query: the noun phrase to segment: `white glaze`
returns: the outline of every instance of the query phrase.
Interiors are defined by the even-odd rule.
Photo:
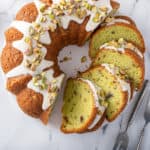
[[[99,101],[99,97],[97,93],[99,89],[100,90],[100,88],[99,88],[91,81],[86,79],[80,78],[78,78],[84,82],[86,82],[90,87],[93,92],[95,103],[96,108],[99,110],[101,110],[99,111],[103,113],[100,115],[101,114],[97,114],[93,122],[92,123],[88,128],[88,129],[92,129],[99,121],[102,117],[104,112],[106,109],[105,107],[100,105]]]
[[[95,30],[103,21],[106,17],[102,11],[99,11],[103,14],[104,18],[98,23],[94,23],[92,20],[95,15],[95,12],[88,11],[86,17],[89,16],[90,16],[90,18],[86,26],[86,31],[89,31],[87,32]],[[78,17],[71,15],[67,15],[67,14],[63,16],[59,19],[61,19],[62,27],[65,29],[67,29],[69,25],[70,22],[73,21],[77,22],[79,24],[83,23],[83,22],[85,18],[81,19],[78,18]],[[95,5],[97,7],[103,6],[107,6],[109,10],[108,11],[108,15],[111,12],[112,8],[110,4],[110,0],[100,0],[96,1],[88,0],[88,3],[92,4],[90,5]],[[35,3],[39,11],[40,5],[43,3],[38,1],[40,0],[34,0]],[[60,1],[61,0],[52,1],[55,3],[53,4],[58,4]],[[49,10],[51,9],[50,7]],[[65,11],[64,12],[65,14]]]
[[[118,51],[122,53],[125,53],[125,49],[129,49],[133,51],[139,56],[141,57],[139,58],[143,58],[144,57],[140,50],[139,50],[134,44],[132,48],[129,48],[125,45],[129,43],[125,41],[125,43],[120,45],[119,46],[118,48],[114,46],[110,45],[108,44],[110,43],[106,43],[100,46],[100,50],[103,49],[113,50]]]
[[[107,26],[112,25],[116,23],[123,23],[130,24],[130,21],[123,19],[119,18],[115,18],[110,22],[109,22],[106,24]]]

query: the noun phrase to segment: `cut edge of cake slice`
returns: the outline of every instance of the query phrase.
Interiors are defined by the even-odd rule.
[[[91,80],[87,80],[82,78],[77,78],[75,79],[71,78],[69,79],[68,79],[64,94],[64,103],[62,109],[62,120],[61,131],[65,133],[80,133],[87,132],[88,130],[88,128],[95,120],[97,116],[98,115],[100,116],[98,120],[98,121],[102,119],[100,118],[104,118],[103,116],[105,111],[105,107],[104,106],[100,106],[99,102],[99,98],[97,93],[97,89],[92,82],[89,81]],[[96,121],[96,123],[89,129],[93,129],[97,123]],[[97,113],[101,112],[101,114],[99,114]]]

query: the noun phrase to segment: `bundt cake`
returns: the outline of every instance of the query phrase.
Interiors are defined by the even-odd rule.
[[[104,20],[108,16],[118,9],[119,4],[111,0],[83,0],[60,0],[56,1],[46,0],[35,0],[35,1],[24,6],[17,14],[15,20],[11,25],[10,28],[6,30],[5,35],[6,43],[3,49],[1,57],[1,64],[3,71],[6,75],[7,81],[7,89],[12,93],[16,95],[17,100],[18,104],[22,110],[27,114],[33,117],[41,119],[43,123],[47,123],[56,98],[60,89],[65,75],[60,70],[57,61],[57,56],[60,50],[64,47],[70,44],[83,45],[93,32]]]
[[[100,89],[97,89],[94,85],[90,80],[86,80],[82,78],[78,78],[76,79],[69,79],[67,82],[67,83],[64,94],[64,104],[62,109],[63,115],[63,119],[61,129],[63,132],[68,133],[79,132],[79,133],[91,130],[93,129],[99,120],[104,120],[103,117],[105,110],[105,106],[100,105],[98,93],[99,93]]]
[[[106,111],[106,117],[108,121],[113,121],[122,111],[126,105],[131,95],[131,91],[130,84],[118,77],[115,72],[115,68],[114,67],[109,65],[110,64],[101,64],[101,65],[91,68],[83,73],[80,74],[81,78],[87,79],[91,81],[97,86],[99,87],[104,91],[101,96],[103,98],[100,102],[102,105],[107,106]]]
[[[9,91],[16,95],[17,102],[22,111],[30,116],[40,119],[46,125],[62,86],[66,74],[60,70],[57,60],[57,57],[61,49],[62,49],[66,46],[73,44],[81,46],[90,38],[90,43],[89,54],[92,59],[92,63],[90,67],[87,71],[80,73],[76,77],[68,79],[66,85],[63,98],[62,119],[61,131],[65,133],[80,133],[93,131],[99,128],[105,119],[111,122],[120,114],[130,100],[133,94],[133,89],[140,89],[143,83],[145,71],[144,68],[144,57],[145,47],[143,37],[132,19],[126,16],[113,16],[119,7],[119,3],[112,0],[59,0],[55,1],[49,0],[34,0],[34,2],[25,5],[17,14],[15,19],[5,33],[5,46],[2,51],[1,58],[1,66],[6,78],[6,86]]]
[[[145,69],[144,62],[144,57],[142,53],[131,43],[124,41],[126,40],[120,39],[117,41],[111,41],[101,46],[100,49],[93,62],[93,66],[94,66],[105,63],[108,64],[113,64],[113,65],[118,67],[119,69],[119,74],[122,75],[123,75],[124,79],[129,81],[133,85],[134,89],[140,89],[142,86],[144,79],[144,67]]]
[[[144,39],[143,38],[141,34],[138,29],[134,26],[126,23],[121,23],[117,22],[119,23],[115,23],[108,26],[105,26],[101,28],[94,33],[92,38],[90,42],[90,47],[89,54],[91,58],[94,58],[96,55],[101,45],[103,45],[105,43],[109,42],[113,40],[119,40],[117,39],[122,38],[129,42],[133,43],[137,47],[138,47],[141,52],[144,53],[145,49]]]

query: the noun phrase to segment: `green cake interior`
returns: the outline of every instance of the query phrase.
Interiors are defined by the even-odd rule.
[[[95,106],[94,108],[95,103],[93,95],[93,92],[90,87],[87,83],[80,80],[73,79],[69,79],[67,83],[67,84],[64,95],[64,104],[62,110],[63,115],[63,119],[62,130],[64,131],[71,132],[75,131],[77,132],[81,130],[82,128],[86,128],[83,126],[86,126],[89,121],[89,119],[93,113]]]
[[[106,27],[97,31],[93,36],[91,40],[90,49],[90,55],[92,58],[95,57],[101,45],[103,45],[103,44],[113,40],[117,40],[121,38],[122,38],[127,41],[131,42],[138,46],[139,48],[143,48],[144,47],[143,42],[140,36],[140,33],[132,28],[124,25],[112,25],[114,26]]]
[[[127,54],[121,53],[111,50],[101,50],[97,55],[93,63],[93,66],[106,63],[107,64],[112,64],[120,69],[120,75],[122,74],[125,78],[125,79],[130,81],[133,84],[134,88],[138,88],[140,85],[142,81],[142,69],[138,62],[131,56]]]
[[[108,106],[106,112],[106,116],[109,121],[111,121],[115,119],[124,107],[126,103],[126,98],[125,100],[124,95],[121,89],[120,85],[115,77],[111,74],[103,67],[96,67],[86,72],[81,74],[81,77],[91,80],[93,83],[102,88],[105,93],[105,97],[106,97],[105,101],[108,102]]]

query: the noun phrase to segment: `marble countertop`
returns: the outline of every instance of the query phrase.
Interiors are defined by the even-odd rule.
[[[50,122],[46,127],[44,126],[38,121],[27,116],[19,110],[14,98],[4,89],[4,83],[2,75],[0,75],[0,124],[0,150],[51,150],[77,150],[112,150],[114,143],[116,137],[119,131],[121,121],[124,116],[129,113],[133,105],[134,100],[122,115],[117,119],[113,122],[109,124],[105,122],[101,129],[93,133],[66,135],[60,132],[59,128],[60,122],[60,105],[60,101],[57,102],[58,107],[54,109]],[[150,54],[149,56],[150,48],[150,11],[150,0],[118,0],[121,4],[120,14],[128,15],[136,21],[137,25],[143,34],[146,44],[147,52],[145,56],[146,64],[146,78],[150,78],[150,71],[148,66],[150,66]],[[4,31],[12,21],[18,9],[24,4],[32,0],[1,0],[0,3],[0,49],[2,49],[4,40]],[[139,111],[135,120],[132,125],[128,131],[130,141],[128,150],[135,150],[140,132],[144,124],[143,114],[144,110],[144,103]],[[150,150],[150,141],[149,143],[150,135],[150,125],[146,126],[146,130],[143,142],[142,150]]]

